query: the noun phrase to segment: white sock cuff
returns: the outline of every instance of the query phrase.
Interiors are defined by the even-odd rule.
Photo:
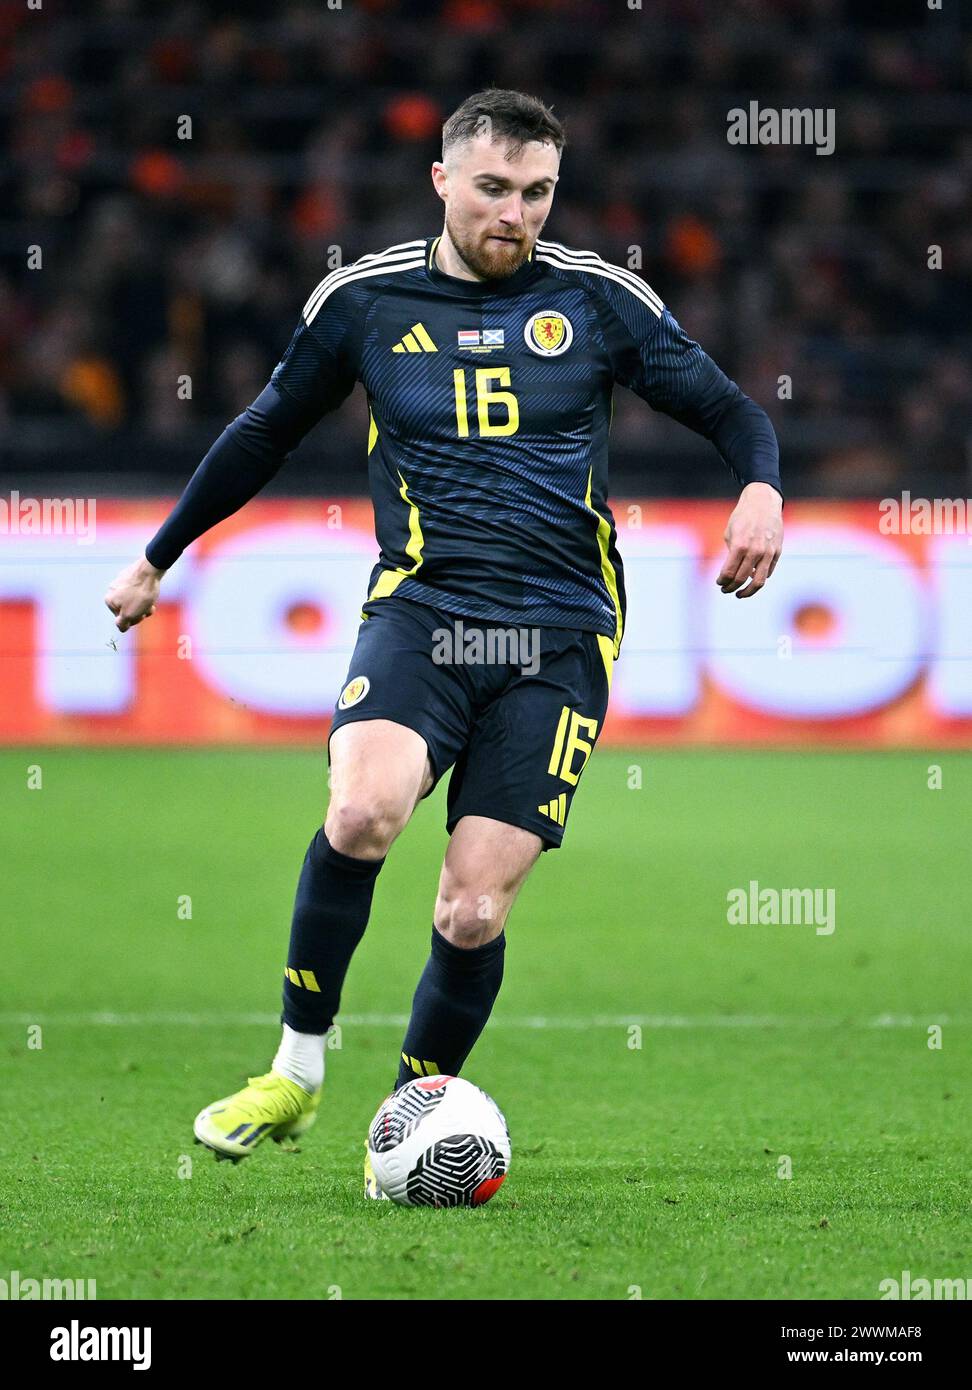
[[[272,1070],[289,1079],[306,1091],[313,1093],[321,1087],[324,1077],[324,1054],[325,1034],[300,1033],[284,1024],[281,1042],[272,1063]]]

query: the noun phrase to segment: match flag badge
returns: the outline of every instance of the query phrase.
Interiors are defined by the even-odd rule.
[[[506,332],[502,329],[477,329],[473,330],[457,330],[457,347],[480,351],[504,346]]]
[[[347,709],[361,702],[367,694],[370,688],[370,682],[367,676],[360,676],[350,680],[342,692],[338,702],[338,709]]]
[[[573,339],[573,330],[570,321],[562,314],[548,312],[532,316],[525,325],[524,338],[528,347],[539,355],[550,356],[559,355],[567,350]]]

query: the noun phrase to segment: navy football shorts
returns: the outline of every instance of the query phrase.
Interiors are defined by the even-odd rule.
[[[352,722],[384,718],[411,728],[426,741],[435,783],[451,768],[446,826],[450,834],[463,815],[487,817],[532,831],[544,840],[544,850],[560,846],[574,792],[601,730],[608,704],[613,645],[610,638],[569,629],[507,626],[480,619],[466,618],[411,600],[390,596],[372,602],[361,624],[345,683],[336,705],[332,731]]]

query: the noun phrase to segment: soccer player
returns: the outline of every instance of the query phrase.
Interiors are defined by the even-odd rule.
[[[443,232],[371,254],[326,276],[309,296],[291,342],[263,392],[219,437],[142,557],[117,577],[105,596],[122,632],[154,613],[163,576],[190,542],[258,494],[309,430],[362,382],[370,405],[368,468],[380,550],[329,739],[331,794],[325,822],[310,842],[298,880],[283,989],[283,1037],[269,1071],[197,1115],[195,1136],[221,1156],[240,1159],[265,1139],[299,1135],[315,1120],[323,1081],[325,1035],[335,1018],[346,970],[368,922],[375,882],[390,849],[415,808],[449,769],[447,828],[451,835],[438,883],[430,956],[418,984],[398,1063],[397,1085],[424,1075],[459,1072],[489,1017],[503,977],[506,921],[519,889],[542,851],[560,846],[577,783],[601,731],[625,620],[625,590],[608,493],[608,438],[616,383],[711,440],[742,488],[725,533],[728,554],[717,581],[726,595],[755,596],[772,573],[782,546],[777,437],[768,418],[683,331],[655,292],[634,272],[539,236],[550,212],[564,144],[563,126],[540,101],[518,92],[490,90],[468,98],[444,125],[442,159],[430,172],[446,211]]]

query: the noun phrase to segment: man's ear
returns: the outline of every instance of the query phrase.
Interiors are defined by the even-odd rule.
[[[443,201],[447,201],[447,191],[448,175],[444,165],[441,162],[437,161],[432,164],[431,173],[432,181],[436,192]]]

